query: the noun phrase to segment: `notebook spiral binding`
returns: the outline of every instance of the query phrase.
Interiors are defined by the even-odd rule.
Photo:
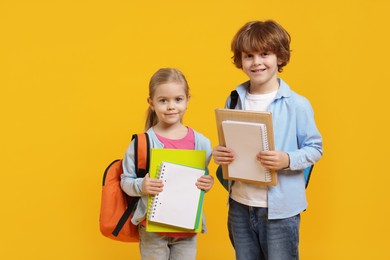
[[[265,150],[269,150],[268,140],[267,129],[266,125],[264,123],[263,128],[263,132],[262,130],[263,136],[262,135],[263,142],[263,149]],[[266,182],[270,182],[272,181],[271,172],[267,169],[265,169],[265,180]]]
[[[149,220],[153,221],[154,220],[156,208],[159,202],[159,194],[156,194],[153,198],[151,202],[151,204],[149,210],[150,214],[149,215]],[[163,179],[164,177],[164,172],[165,166],[163,162],[159,167],[157,173],[156,177],[159,179]]]

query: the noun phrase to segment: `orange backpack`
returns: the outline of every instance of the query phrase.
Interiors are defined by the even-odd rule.
[[[139,242],[138,227],[131,223],[131,215],[140,197],[134,197],[128,196],[120,187],[121,175],[123,173],[122,164],[122,160],[118,159],[113,161],[106,169],[103,176],[102,194],[101,198],[100,221],[100,230],[103,235],[111,239],[124,242]],[[143,178],[149,170],[149,156],[150,146],[147,133],[133,135],[131,139],[135,141],[135,165],[136,173],[138,178]]]

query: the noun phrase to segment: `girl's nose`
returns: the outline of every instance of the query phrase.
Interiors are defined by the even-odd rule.
[[[168,110],[174,110],[175,108],[174,104],[172,103],[174,102],[169,102],[168,105]]]

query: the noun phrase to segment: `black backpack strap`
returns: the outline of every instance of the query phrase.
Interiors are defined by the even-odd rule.
[[[219,165],[216,171],[216,175],[219,181],[223,186],[227,191],[228,189],[228,180],[227,180],[223,178],[222,167]],[[230,94],[230,104],[229,109],[235,109],[236,106],[238,102],[238,93],[236,90],[232,90]]]
[[[150,164],[150,142],[147,133],[143,133],[141,134],[135,134],[132,136],[132,140],[134,140],[135,154],[135,168],[137,177],[142,178],[148,173]]]
[[[231,91],[230,98],[231,99],[230,106],[229,108],[231,109],[235,109],[236,106],[238,102],[238,92],[236,90],[232,90],[234,91]]]
[[[312,165],[304,169],[305,184],[305,188],[307,188],[308,187],[311,175],[314,165]]]
[[[131,139],[134,140],[135,169],[137,177],[142,178],[147,174],[149,170],[150,160],[150,143],[147,132],[140,134],[134,134]],[[140,197],[132,197],[129,201],[128,207],[127,208],[121,217],[112,233],[114,236],[118,236],[119,233],[124,225],[131,215]]]
[[[119,233],[126,222],[129,218],[135,206],[139,199],[139,197],[134,197],[130,202],[128,205],[128,206],[118,222],[112,233],[114,236],[118,236],[119,234]]]

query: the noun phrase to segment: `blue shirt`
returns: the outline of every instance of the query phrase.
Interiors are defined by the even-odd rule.
[[[303,169],[317,162],[321,158],[323,153],[322,146],[322,137],[316,126],[314,118],[314,113],[310,103],[306,98],[294,92],[290,88],[282,79],[278,78],[279,86],[275,99],[270,105],[268,111],[272,113],[275,149],[279,151],[283,151],[288,153],[290,160],[290,164],[289,168],[278,171],[278,184],[275,186],[269,186],[268,193],[268,219],[281,219],[290,217],[298,214],[306,209],[307,205]],[[236,109],[245,110],[245,98],[249,85],[249,80],[236,88],[239,96]],[[225,104],[225,108],[229,108],[230,102],[230,95]]]

